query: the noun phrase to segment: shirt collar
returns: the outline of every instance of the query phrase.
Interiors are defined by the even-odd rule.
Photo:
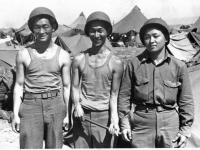
[[[168,63],[169,63],[171,59],[171,55],[169,53],[167,49],[165,51],[165,57],[163,61],[164,63],[164,61],[168,61]],[[146,61],[151,58],[149,56],[149,55],[147,50],[145,50],[143,54],[142,62]]]

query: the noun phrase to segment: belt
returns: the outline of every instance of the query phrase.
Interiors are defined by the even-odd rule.
[[[60,91],[58,90],[54,90],[50,91],[41,93],[31,93],[25,92],[24,94],[24,98],[27,99],[46,99],[59,96],[60,95]]]
[[[167,108],[161,105],[145,104],[147,105],[136,105],[135,109],[136,111],[139,110],[145,110],[145,111],[147,114],[149,110],[153,110],[159,112],[161,112],[167,110],[172,110],[175,108]]]

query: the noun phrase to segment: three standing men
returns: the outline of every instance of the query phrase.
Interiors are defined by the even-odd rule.
[[[16,81],[14,89],[14,117],[12,123],[12,127],[15,132],[20,132],[20,148],[43,148],[43,138],[45,141],[45,148],[62,148],[63,140],[62,128],[69,124],[69,118],[67,110],[69,110],[68,106],[70,91],[70,72],[71,60],[69,54],[58,46],[52,41],[52,33],[57,30],[58,24],[52,11],[47,8],[42,7],[38,7],[31,12],[28,22],[29,29],[36,35],[36,41],[32,44],[22,50],[19,51],[16,58],[16,64],[17,70],[16,77]],[[63,86],[63,95],[61,95],[61,79]]]
[[[113,55],[112,49],[111,51],[106,44],[106,40],[108,36],[112,33],[112,26],[109,17],[105,13],[101,12],[93,12],[87,19],[85,27],[85,34],[89,36],[92,42],[92,47],[85,51],[75,56],[72,64],[72,97],[75,109],[74,114],[74,119],[73,134],[74,144],[75,148],[107,148],[114,147],[115,141],[115,137],[111,134],[118,134],[119,130],[118,124],[117,101],[118,93],[124,69],[123,67],[123,63],[120,59]],[[87,118],[109,127],[110,134],[107,130],[83,120]]]
[[[169,34],[167,24],[162,20],[157,18],[148,20],[141,29],[140,34],[141,40],[147,49],[140,55],[129,61],[125,73],[122,83],[120,93],[119,89],[123,72],[123,62],[118,58],[114,56],[112,51],[106,46],[106,38],[112,33],[112,27],[109,16],[102,12],[94,12],[88,18],[85,27],[85,32],[90,38],[92,42],[92,47],[74,57],[72,68],[72,97],[75,109],[74,116],[73,136],[75,148],[105,148],[114,147],[114,134],[118,135],[119,129],[118,122],[117,99],[119,92],[119,97],[118,108],[122,132],[124,139],[131,142],[133,147],[174,147],[176,142],[178,147],[184,147],[190,134],[190,130],[193,120],[193,113],[194,109],[192,95],[188,76],[187,69],[184,63],[176,59],[167,52],[166,46],[169,42]],[[45,148],[62,148],[63,142],[62,128],[69,123],[68,108],[70,89],[70,68],[71,62],[69,54],[53,43],[51,39],[52,33],[58,28],[58,24],[53,13],[48,8],[40,7],[33,10],[29,18],[28,24],[30,29],[36,36],[36,41],[26,48],[18,52],[16,60],[17,70],[16,81],[14,91],[14,117],[12,123],[13,130],[20,133],[20,148],[43,148],[43,137],[45,140]],[[86,117],[92,120],[109,127],[110,134],[104,129],[98,127],[84,120]],[[135,110],[130,119],[127,117],[130,110],[131,102],[136,105]],[[63,99],[60,93],[61,86],[61,78],[63,85]]]
[[[130,60],[127,65],[120,90],[118,108],[122,133],[124,139],[131,142],[132,147],[153,148],[182,147],[186,147],[187,138],[190,137],[190,131],[194,117],[194,107],[191,88],[186,65],[181,61],[169,54],[166,47],[170,40],[168,26],[162,19],[156,18],[152,18],[145,22],[140,31],[140,38],[146,49],[143,53]],[[130,114],[131,103],[135,104],[135,111]]]

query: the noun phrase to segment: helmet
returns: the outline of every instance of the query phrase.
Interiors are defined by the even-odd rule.
[[[50,9],[43,7],[38,7],[34,9],[31,13],[29,17],[28,24],[29,28],[33,33],[33,23],[34,19],[36,19],[38,17],[43,17],[49,19],[55,24],[55,30],[57,30],[58,26],[58,24],[54,14],[53,13]]]
[[[111,21],[108,15],[103,12],[97,11],[89,15],[89,17],[87,19],[86,24],[84,30],[85,33],[88,37],[89,35],[89,28],[91,23],[97,21],[101,21],[105,24],[106,30],[108,33],[107,37],[108,36],[112,33],[112,28]]]
[[[164,35],[166,39],[167,40],[166,45],[168,45],[170,40],[169,28],[166,22],[160,18],[153,18],[148,20],[147,20],[141,28],[140,31],[140,37],[141,41],[143,44],[144,46],[144,36],[146,32],[149,28],[153,28],[155,27],[159,29]]]

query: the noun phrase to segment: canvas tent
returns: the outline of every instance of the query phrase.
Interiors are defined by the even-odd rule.
[[[3,29],[1,30],[3,33],[7,35],[12,36],[12,34],[13,34],[15,30],[13,28],[9,28],[7,29]]]
[[[194,24],[193,24],[192,28],[200,28],[200,16]]]
[[[62,47],[62,48],[70,53],[71,53],[72,56],[74,56],[80,52],[86,50],[92,46],[92,42],[91,42],[90,38],[84,35],[79,34],[71,37],[58,36],[55,42],[58,45]],[[112,50],[112,47],[108,39],[106,39],[106,45],[108,48]]]
[[[84,31],[82,30],[72,29],[63,33],[59,34],[59,36],[69,37],[74,36],[79,34],[84,35],[85,35]]]
[[[29,28],[27,23],[26,23],[18,29],[15,34],[15,39],[22,45],[27,44],[29,42],[35,41],[35,36],[34,35]]]
[[[0,50],[0,59],[4,61],[13,66],[14,65],[16,64],[15,61],[16,56],[18,51],[20,50],[18,49],[14,50]]]
[[[60,25],[59,23],[58,28],[54,33],[53,31],[52,37],[58,36],[70,30],[71,30],[71,28],[64,25]]]
[[[170,52],[177,58],[186,62],[190,61],[195,55],[197,52],[197,50],[193,48],[193,47],[188,38],[187,39],[187,34],[185,32],[181,32],[183,33],[172,35],[170,35],[170,42],[167,46]]]
[[[113,33],[126,33],[130,31],[130,30],[134,30],[139,31],[140,29],[147,19],[141,12],[139,7],[136,5],[128,15],[126,16],[120,21],[113,25]]]
[[[65,50],[66,50],[71,53],[72,53],[72,57],[73,56],[82,51],[87,49],[92,46],[91,40],[87,37],[83,35],[77,34],[79,35],[77,35],[70,37],[58,36],[55,42],[56,44],[60,46]]]
[[[189,31],[188,36],[192,43],[195,43],[200,46],[200,32],[190,32]]]
[[[83,30],[84,30],[84,29],[86,22],[86,18],[83,12],[81,12],[81,13],[77,19],[72,23],[68,26],[72,28],[74,29]]]
[[[194,105],[195,109],[194,114],[195,117],[194,122],[192,126],[191,133],[192,133],[190,138],[188,139],[187,146],[188,147],[196,148],[200,147],[200,130],[199,126],[200,122],[200,90],[199,91],[200,83],[200,64],[189,68],[188,67],[189,76],[192,90],[194,101]]]

